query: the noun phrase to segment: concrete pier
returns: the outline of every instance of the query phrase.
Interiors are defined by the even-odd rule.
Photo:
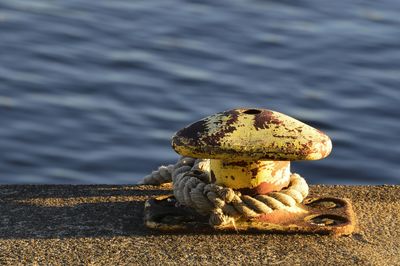
[[[242,264],[258,265],[263,264],[298,265],[400,265],[400,186],[311,186],[311,195],[345,197],[351,200],[357,216],[358,224],[357,232],[347,237],[337,237],[314,235],[250,234],[195,234],[164,234],[148,230],[143,224],[143,206],[146,199],[153,196],[166,194],[170,192],[167,187],[142,186],[88,185],[18,185],[14,186],[0,186],[0,265],[32,264],[47,265],[66,265],[89,264],[120,265],[125,264],[138,265],[163,265],[174,264],[219,265]]]

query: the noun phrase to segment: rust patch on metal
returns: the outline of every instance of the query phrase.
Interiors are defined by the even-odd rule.
[[[231,117],[225,122],[220,121],[215,123],[218,127],[219,122],[221,125],[221,129],[215,133],[210,135],[208,131],[207,124],[208,121],[207,118],[198,121],[182,129],[176,133],[172,141],[172,146],[175,150],[176,147],[187,145],[190,146],[194,146],[200,153],[204,151],[204,145],[206,145],[218,147],[220,144],[220,140],[226,136],[226,134],[230,133],[236,130],[235,123],[238,120],[239,112],[235,110],[231,110],[219,114],[224,117]],[[222,122],[225,125],[222,127]],[[182,141],[185,140],[185,142]]]
[[[264,110],[260,113],[255,115],[254,118],[254,127],[257,129],[267,129],[272,124],[278,125],[282,125],[283,123],[281,120],[275,117],[272,111],[268,110]]]
[[[287,183],[279,184],[271,183],[267,182],[263,182],[258,185],[258,186],[251,188],[245,188],[239,189],[237,190],[243,194],[254,196],[252,195],[263,195],[273,191],[279,191],[288,186],[289,184],[289,180]]]
[[[207,133],[207,130],[206,123],[204,120],[200,120],[180,130],[176,135],[179,138],[185,138],[189,140],[198,140],[200,136],[201,136]],[[193,141],[196,142],[198,141]]]
[[[312,148],[313,144],[313,142],[311,140],[306,143],[301,145],[302,148],[298,151],[298,155],[299,153],[300,155],[305,157],[309,154],[313,152]]]
[[[176,199],[172,196],[163,196],[153,199],[147,200],[145,204],[144,215],[145,224],[148,228],[165,232],[202,232],[215,233],[217,229],[218,231],[247,232],[251,233],[258,232],[263,233],[268,232],[322,234],[329,234],[337,236],[346,235],[353,233],[356,227],[356,218],[350,201],[346,199],[334,198],[309,198],[305,200],[301,206],[307,212],[294,213],[296,212],[274,211],[268,214],[261,215],[252,219],[242,219],[235,221],[235,224],[230,223],[226,225],[211,227],[208,223],[208,217],[198,214],[192,209],[176,204]],[[333,202],[336,204],[336,208],[319,204],[316,205],[315,202]]]
[[[272,134],[273,137],[280,138],[285,138],[296,139],[299,137],[297,136],[284,135]]]
[[[223,127],[215,133],[211,135],[204,134],[203,138],[200,140],[208,145],[214,145],[216,146],[220,144],[220,140],[226,136],[227,134],[231,133],[236,130],[236,126],[233,126],[238,119],[239,113],[239,112],[235,110],[231,110],[222,113],[221,116],[230,117],[225,123],[226,127]]]
[[[252,179],[256,178],[257,174],[258,174],[259,168],[255,168],[250,170],[252,174]]]
[[[250,162],[243,161],[239,161],[229,162],[223,161],[223,166],[231,166],[246,167],[250,164],[252,163]]]

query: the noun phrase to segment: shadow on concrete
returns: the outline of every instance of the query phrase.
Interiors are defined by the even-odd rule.
[[[145,236],[158,233],[148,230],[143,223],[143,212],[145,200],[151,196],[167,194],[171,191],[160,189],[152,189],[148,185],[146,189],[136,186],[114,186],[106,185],[84,186],[55,185],[39,186],[29,185],[27,186],[0,186],[0,238],[5,239],[59,238],[86,237]]]
[[[134,186],[94,185],[87,186],[77,185],[44,185],[10,186],[0,186],[0,239],[40,239],[98,237],[136,236],[143,237],[153,235],[207,235],[211,234],[216,235],[238,234],[233,231],[218,232],[211,230],[201,230],[177,232],[160,232],[148,229],[143,222],[145,201],[150,198],[156,196],[171,194],[170,189],[150,186]],[[253,231],[246,234],[253,234]]]

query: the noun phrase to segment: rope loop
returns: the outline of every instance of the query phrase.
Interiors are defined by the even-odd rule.
[[[196,159],[189,157],[181,157],[175,165],[161,166],[143,179],[142,184],[159,185],[163,183],[173,182],[173,192],[176,199],[179,203],[192,208],[202,215],[209,215],[209,221],[210,225],[215,226],[225,225],[231,223],[235,224],[235,220],[242,218],[248,219],[257,217],[263,214],[267,214],[277,210],[286,210],[290,211],[303,201],[308,195],[309,189],[305,179],[293,172],[290,177],[290,183],[288,187],[280,191],[270,192],[265,195],[258,195],[254,196],[244,195],[230,188],[224,187],[210,182],[210,177],[207,172],[201,169],[210,161],[205,159]]]

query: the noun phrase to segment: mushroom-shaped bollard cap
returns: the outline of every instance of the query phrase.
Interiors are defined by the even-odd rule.
[[[275,111],[263,109],[234,109],[209,116],[190,125],[177,132],[173,138],[172,142],[172,146],[175,151],[181,155],[199,158],[219,159],[225,161],[238,161],[275,160],[282,161],[305,160],[316,160],[324,158],[331,152],[332,146],[330,138],[322,132],[291,117]]]

